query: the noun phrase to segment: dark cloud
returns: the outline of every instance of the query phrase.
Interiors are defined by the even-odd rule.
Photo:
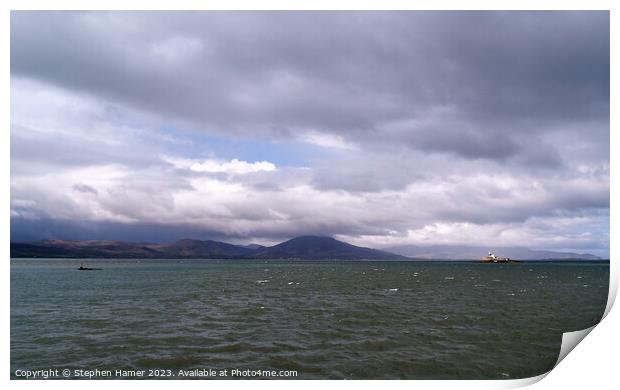
[[[83,184],[74,184],[72,188],[76,191],[86,193],[98,194],[98,191],[94,188],[90,186]]]
[[[39,78],[56,84],[119,100],[144,110],[187,122],[212,131],[261,132],[278,137],[281,132],[273,129],[335,131],[350,137],[400,120],[424,118],[435,107],[453,107],[467,126],[481,127],[480,136],[500,131],[507,121],[538,121],[519,130],[539,133],[548,123],[582,120],[609,114],[609,14],[605,12],[557,12],[174,12],[83,13],[79,12],[12,12],[11,74]]]
[[[416,147],[424,150],[444,152],[451,152],[462,157],[475,159],[478,158],[503,161],[515,155],[519,150],[517,143],[504,134],[493,133],[487,134],[478,131],[463,131],[455,133],[446,129],[439,129],[427,130],[415,135],[410,142]]]
[[[203,227],[179,226],[172,226],[164,224],[140,223],[123,223],[104,221],[51,219],[47,218],[35,219],[11,218],[11,242],[26,242],[44,239],[64,239],[69,238],[79,240],[120,240],[140,242],[147,242],[168,243],[182,238],[203,239],[230,239],[230,237]]]

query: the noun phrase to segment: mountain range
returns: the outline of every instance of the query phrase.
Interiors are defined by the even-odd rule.
[[[171,244],[133,243],[113,241],[89,240],[85,241],[63,240],[46,240],[29,243],[11,243],[11,257],[80,258],[195,258],[218,259],[305,259],[309,260],[324,259],[356,260],[363,259],[376,260],[407,259],[407,257],[389,252],[348,244],[330,237],[316,236],[301,236],[270,247],[253,244],[244,246],[209,240],[184,239]]]
[[[352,260],[405,260],[409,259],[428,260],[466,260],[479,259],[488,252],[485,248],[473,246],[430,246],[426,247],[410,246],[393,247],[383,250],[357,246],[325,236],[300,236],[273,246],[264,246],[256,244],[238,245],[210,240],[182,239],[171,244],[137,243],[103,240],[46,240],[27,243],[11,243],[11,258],[23,257],[62,258],[192,258],[215,259],[295,259],[308,260],[329,259]],[[501,248],[497,255],[522,260],[573,259],[596,260],[601,259],[595,255],[562,252],[540,251],[519,247]]]
[[[505,247],[491,248],[479,246],[455,245],[437,245],[423,246],[408,245],[404,246],[397,246],[386,248],[385,250],[401,255],[418,259],[437,260],[457,260],[478,259],[487,254],[490,248],[500,257],[507,257],[512,259],[525,260],[567,260],[571,259],[588,260],[600,260],[600,257],[590,254],[584,253],[562,252],[542,250],[535,250],[524,247]]]

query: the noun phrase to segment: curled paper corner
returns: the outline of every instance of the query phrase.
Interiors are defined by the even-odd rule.
[[[600,321],[596,324],[588,328],[576,331],[563,333],[560,351],[553,369],[534,377],[511,380],[505,382],[504,388],[516,388],[525,387],[537,383],[546,377],[583,339],[599,324],[600,324],[610,311],[615,301],[618,285],[617,280],[611,277],[607,303],[605,311]]]
[[[554,367],[558,365],[588,334],[593,330],[596,325],[585,329],[572,332],[567,332],[563,333],[562,338],[562,342],[560,352],[558,358]]]
[[[592,326],[592,327],[572,332],[567,332],[563,333],[561,346],[559,355],[554,367],[555,368],[593,329],[596,325]],[[537,383],[546,377],[553,369],[537,376],[527,378],[517,379],[505,382],[503,388],[511,388],[509,389],[525,387]]]

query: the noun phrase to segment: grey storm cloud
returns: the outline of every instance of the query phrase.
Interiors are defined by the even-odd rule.
[[[510,149],[515,132],[535,133],[552,123],[584,120],[609,115],[609,15],[605,12],[133,12],[121,13],[13,12],[11,70],[13,75],[33,76],[56,84],[118,100],[144,110],[180,120],[211,131],[236,132],[256,132],[275,137],[308,129],[342,134],[353,139],[371,138],[392,122],[426,118],[433,109],[447,107],[456,111],[460,123],[476,127],[471,136],[499,142],[499,147]],[[413,146],[434,149],[453,149],[449,144],[427,140]],[[512,131],[503,128],[510,121]]]
[[[250,238],[273,240],[304,233],[333,234],[365,244],[408,244],[426,240],[434,234],[451,235],[453,228],[467,230],[460,239],[505,239],[507,244],[523,244],[554,229],[559,232],[552,245],[561,245],[585,232],[604,241],[609,233],[609,13],[601,11],[435,12],[427,11],[265,12],[64,12],[12,11],[11,16],[11,154],[12,220],[27,237],[35,235],[23,218],[39,218],[43,226],[73,232],[63,220],[106,222],[106,236],[123,223],[141,231],[151,227],[163,238],[175,226],[194,237],[202,231],[211,237]],[[241,155],[223,159],[214,141],[197,141],[201,134],[270,145],[303,144],[329,151],[299,164],[264,161]]]
[[[85,193],[98,194],[98,191],[92,187],[88,185],[78,183],[73,186],[73,189],[76,191]]]

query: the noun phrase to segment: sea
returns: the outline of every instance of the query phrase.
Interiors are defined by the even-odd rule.
[[[532,262],[488,264],[472,262],[237,260],[10,259],[10,378],[171,379],[510,379],[537,376],[552,369],[558,357],[563,333],[591,327],[600,321],[607,303],[610,262]],[[101,270],[79,271],[81,265]]]

